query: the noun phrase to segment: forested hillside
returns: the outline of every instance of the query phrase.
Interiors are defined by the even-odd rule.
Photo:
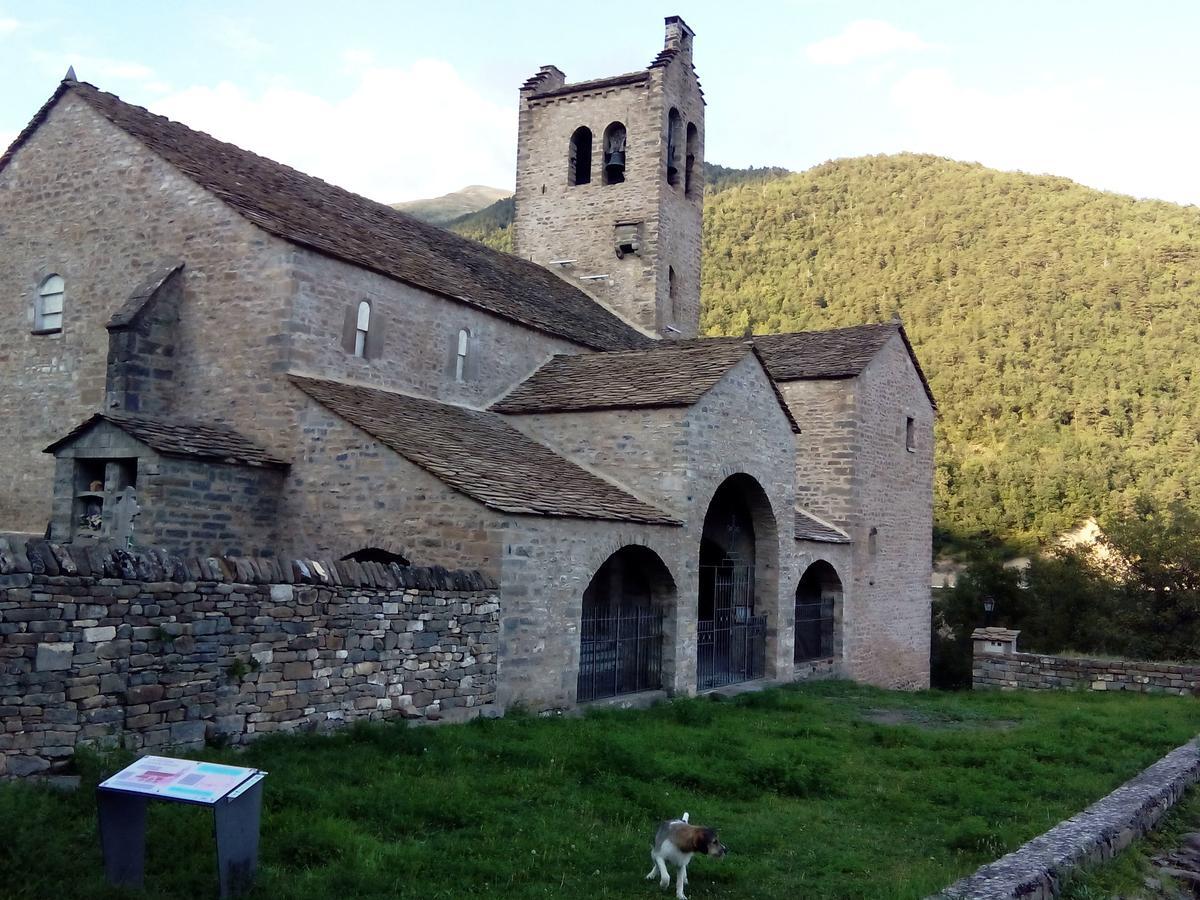
[[[1106,515],[1140,492],[1165,500],[1200,497],[1200,209],[1097,192],[1062,179],[1002,172],[928,156],[900,155],[841,160],[786,177],[758,177],[708,195],[705,215],[702,329],[710,334],[820,329],[902,316],[939,400],[936,518],[941,528],[960,533],[1036,539],[1065,529],[1088,515]]]

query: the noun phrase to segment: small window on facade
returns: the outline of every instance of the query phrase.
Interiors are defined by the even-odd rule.
[[[466,369],[469,350],[469,345],[470,333],[465,329],[458,331],[456,352],[455,371],[455,378],[457,382],[461,383],[466,380]]]
[[[698,149],[698,131],[695,124],[688,123],[686,134],[685,186],[685,195],[692,196],[696,185],[695,176],[695,168]]]
[[[361,358],[365,356],[370,323],[371,308],[369,302],[361,301],[358,306],[353,356]]]
[[[56,273],[47,277],[40,286],[36,303],[34,330],[40,333],[56,333],[62,331],[63,323],[63,305],[65,286],[64,279]]]
[[[669,111],[668,122],[666,170],[668,183],[673,186],[678,185],[679,177],[678,155],[680,150],[682,125],[681,117],[677,109],[673,108]]]
[[[915,425],[913,417],[906,417],[906,449],[910,452],[915,452],[916,448],[915,437]]]
[[[586,127],[578,127],[570,139],[569,155],[568,186],[575,186],[589,183],[591,174],[592,144],[592,132]]]
[[[871,527],[868,534],[868,553],[873,556],[876,555],[878,548],[878,527]]]
[[[606,129],[604,135],[604,184],[615,184],[624,182],[627,161],[626,156],[627,133],[624,125],[619,122],[613,122]]]
[[[679,318],[677,277],[674,268],[669,266],[668,269],[668,287],[670,306],[671,322],[678,322]]]

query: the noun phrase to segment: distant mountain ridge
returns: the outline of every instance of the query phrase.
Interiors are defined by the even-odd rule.
[[[459,190],[434,198],[413,200],[390,204],[396,209],[433,224],[444,225],[456,219],[480,210],[504,198],[511,196],[512,191],[483,185],[470,185]]]
[[[1005,172],[931,156],[900,154],[837,160],[794,175],[770,169],[725,170],[710,166],[703,240],[703,333],[732,334],[820,329],[902,317],[939,401],[935,513],[939,527],[952,533],[1048,540],[1087,519],[1118,511],[1139,494],[1200,504],[1200,209],[1100,192],[1060,178]],[[459,219],[449,227],[501,249],[511,249],[512,199]]]

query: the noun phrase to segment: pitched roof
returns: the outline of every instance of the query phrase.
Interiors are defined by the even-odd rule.
[[[182,270],[184,265],[181,261],[162,263],[154,268],[135,289],[130,296],[111,317],[106,327],[111,331],[128,327],[158,292],[174,275]]]
[[[525,413],[691,406],[697,402],[732,368],[749,354],[758,354],[749,341],[686,342],[663,341],[648,349],[633,351],[556,355],[491,408],[496,412],[512,414]],[[794,431],[800,431],[785,403],[772,382],[778,401]]]
[[[151,113],[85,83],[64,81],[0,160],[0,171],[63,95],[70,92],[259,227],[285,240],[594,349],[626,349],[644,345],[649,339],[580,290],[531,261],[497,251],[300,172]]]
[[[936,401],[903,325],[895,321],[816,331],[753,335],[749,338],[701,338],[685,342],[693,345],[714,342],[743,342],[750,339],[758,350],[773,379],[778,382],[806,380],[852,378],[858,376],[891,338],[898,334],[903,342],[931,405],[936,409]]]
[[[796,515],[795,524],[795,539],[829,543],[850,543],[850,538],[846,533],[837,528],[822,521],[798,506],[795,511]]]
[[[47,447],[44,452],[50,453],[79,436],[101,421],[105,420],[163,455],[197,458],[231,464],[270,467],[286,467],[288,463],[267,451],[236,431],[220,426],[181,420],[160,418],[136,413],[109,411],[96,414]]]
[[[292,374],[291,382],[319,403],[454,488],[493,509],[513,513],[678,525],[678,521],[533,441],[492,412],[469,409],[373,388]]]

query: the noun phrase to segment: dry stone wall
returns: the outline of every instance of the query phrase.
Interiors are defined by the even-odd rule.
[[[430,720],[467,718],[493,706],[496,696],[499,595],[495,581],[475,572],[349,562],[229,558],[179,559],[154,551],[134,553],[89,548],[80,565],[59,545],[32,541],[25,553],[0,545],[0,776],[16,777],[60,770],[80,745],[119,746],[137,750],[200,746],[206,741],[242,743],[269,732],[330,729],[356,719],[404,718]]]
[[[1126,691],[1183,695],[1200,694],[1200,666],[1168,664],[1150,661],[1118,660],[1066,657],[1016,652],[1016,643],[1019,632],[1001,628],[987,628],[974,631],[973,687],[977,689],[1035,689],[1085,689],[1095,691]]]

